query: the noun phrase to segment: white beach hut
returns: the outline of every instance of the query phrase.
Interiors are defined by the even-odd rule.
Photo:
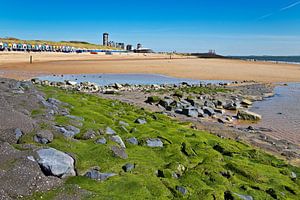
[[[4,46],[2,42],[0,42],[0,50],[3,50],[4,48]]]
[[[22,47],[23,50],[27,50],[27,44],[23,44]]]
[[[15,43],[12,44],[12,49],[15,50],[17,50],[17,44]]]

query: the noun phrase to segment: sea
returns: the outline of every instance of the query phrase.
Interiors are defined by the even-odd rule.
[[[259,61],[274,62],[278,63],[282,63],[299,64],[300,66],[300,56],[230,56],[230,58],[240,59],[244,60]]]

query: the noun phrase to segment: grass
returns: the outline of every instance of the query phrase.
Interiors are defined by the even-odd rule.
[[[250,195],[255,199],[288,199],[295,200],[300,199],[300,179],[292,180],[289,175],[293,172],[300,176],[300,168],[289,165],[284,161],[262,151],[242,143],[227,139],[222,139],[206,132],[191,129],[189,123],[181,123],[163,115],[146,111],[118,101],[103,99],[97,96],[62,90],[50,87],[42,87],[41,90],[45,92],[48,97],[56,98],[71,105],[70,110],[72,115],[84,117],[83,126],[77,138],[87,130],[92,129],[96,131],[109,127],[113,129],[125,140],[131,137],[136,137],[141,144],[137,146],[126,143],[128,159],[124,160],[112,156],[110,148],[114,144],[107,138],[108,144],[104,145],[95,144],[94,140],[79,140],[75,142],[62,136],[56,135],[54,140],[49,146],[74,155],[76,159],[76,168],[79,175],[83,175],[90,167],[99,166],[102,172],[113,172],[119,174],[104,182],[95,181],[81,176],[69,178],[66,182],[64,187],[71,188],[74,184],[93,193],[85,199],[206,199],[224,199],[225,192],[237,199],[240,198],[235,194]],[[149,148],[144,145],[147,138],[160,138],[164,143],[164,148]],[[41,196],[45,199],[53,199],[61,190],[54,190],[43,194],[39,193],[29,198],[35,199],[36,195]],[[127,163],[136,164],[136,168],[130,173],[123,172],[122,166]],[[124,131],[119,125],[119,121],[123,121],[129,124],[128,130],[136,128],[134,133]],[[57,115],[56,122],[62,125],[69,124],[69,119]],[[176,190],[176,186],[184,186],[188,191],[187,195],[183,195]],[[134,123],[135,119],[141,117],[147,119],[147,124],[141,125]],[[181,176],[177,179],[172,177],[174,173]],[[156,176],[158,169],[160,177]],[[30,144],[30,139],[25,141]]]
[[[37,40],[22,40],[14,38],[0,38],[1,43],[2,42],[13,43],[22,43],[34,45],[39,44],[45,44],[55,46],[71,46],[77,48],[96,49],[104,49],[102,50],[108,49],[112,49],[116,50],[118,48],[116,48],[105,46],[95,44],[87,43],[89,42],[71,41],[62,41],[56,42],[58,41]]]

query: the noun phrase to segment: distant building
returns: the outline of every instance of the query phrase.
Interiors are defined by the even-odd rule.
[[[127,51],[132,51],[133,50],[133,46],[131,45],[127,45],[126,48]]]
[[[116,43],[116,48],[123,49],[125,49],[125,44],[123,43]]]
[[[138,43],[137,46],[137,50],[142,48],[142,44]]]
[[[109,34],[107,33],[103,33],[103,46],[109,46]]]

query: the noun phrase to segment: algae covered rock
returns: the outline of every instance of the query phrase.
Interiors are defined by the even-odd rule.
[[[245,110],[239,110],[237,115],[238,119],[245,120],[247,120],[258,121],[262,119],[262,116],[253,112],[252,112]]]

